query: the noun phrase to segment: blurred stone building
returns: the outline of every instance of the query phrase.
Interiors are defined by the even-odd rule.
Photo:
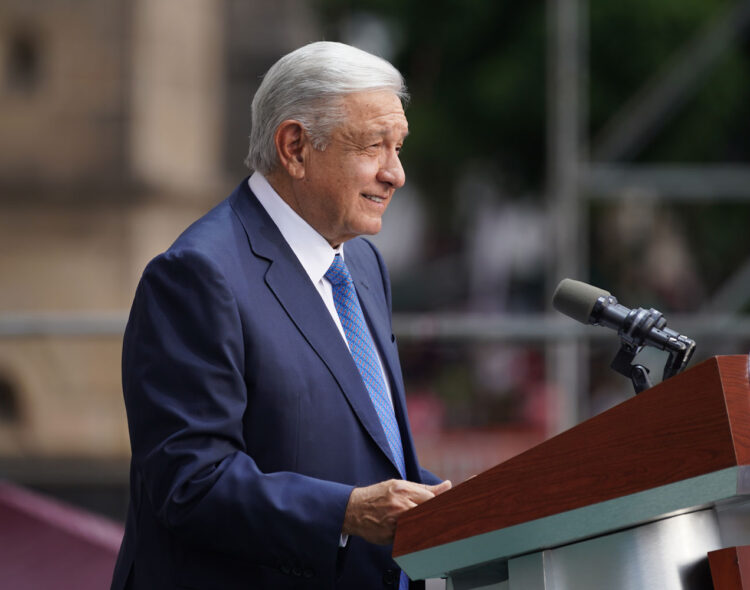
[[[40,312],[75,314],[121,312],[129,307],[139,275],[150,258],[167,247],[188,223],[226,196],[247,171],[243,167],[250,116],[249,102],[262,74],[280,55],[320,36],[306,0],[255,2],[227,0],[0,0],[0,318],[7,323]],[[120,386],[121,334],[8,333],[0,333],[0,459],[61,458],[128,459],[129,445]]]

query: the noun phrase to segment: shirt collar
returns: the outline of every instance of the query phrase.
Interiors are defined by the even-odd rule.
[[[338,248],[334,248],[311,226],[290,207],[278,194],[262,174],[255,171],[247,182],[250,188],[278,228],[284,239],[289,245],[313,283],[317,284],[324,276],[331,264],[336,253],[344,256],[342,243]]]

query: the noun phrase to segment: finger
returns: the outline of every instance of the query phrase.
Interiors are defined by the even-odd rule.
[[[423,484],[418,484],[412,483],[409,487],[404,490],[404,496],[415,503],[420,504],[432,498],[437,494],[430,487]]]
[[[398,513],[394,515],[396,518],[405,512],[407,512],[412,509],[419,504],[410,499],[406,499],[402,504]]]
[[[452,483],[450,480],[446,480],[438,484],[428,487],[436,496],[442,493],[451,489],[452,487]]]
[[[428,498],[438,495],[452,488],[452,483],[450,480],[446,480],[436,485],[419,484],[425,491],[429,493]]]

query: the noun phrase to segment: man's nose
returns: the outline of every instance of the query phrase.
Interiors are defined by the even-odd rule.
[[[405,173],[397,152],[392,152],[383,163],[380,168],[378,176],[378,180],[389,184],[397,189],[403,186],[405,182]]]

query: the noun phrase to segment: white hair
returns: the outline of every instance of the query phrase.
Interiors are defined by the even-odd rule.
[[[345,116],[341,100],[347,94],[366,91],[391,90],[404,102],[408,96],[402,75],[393,65],[381,58],[351,46],[335,42],[316,42],[304,46],[282,57],[268,70],[252,101],[252,123],[249,152],[245,162],[248,167],[264,174],[271,172],[279,163],[273,136],[281,122],[291,119],[299,121],[309,136],[315,149],[324,150],[335,127],[342,123]]]

